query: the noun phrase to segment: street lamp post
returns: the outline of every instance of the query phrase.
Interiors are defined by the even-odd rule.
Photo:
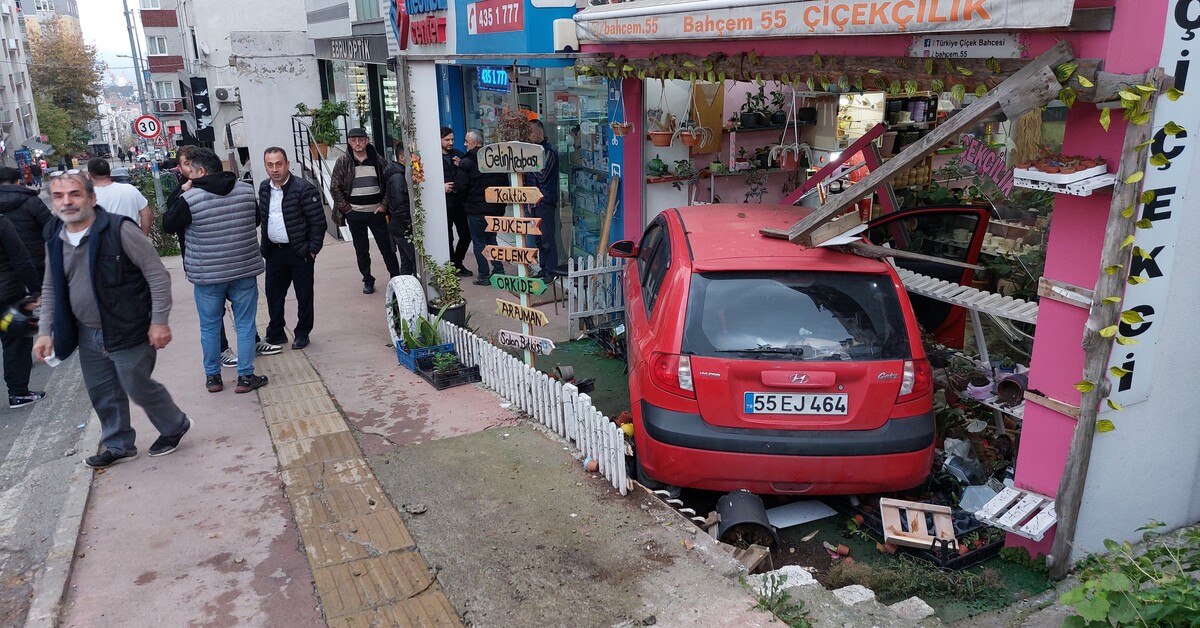
[[[141,62],[138,53],[137,40],[135,34],[136,30],[133,21],[133,15],[128,6],[128,0],[122,0],[126,19],[131,49],[131,54],[135,70],[142,115],[149,114],[146,98],[145,79],[142,73]],[[154,182],[156,207],[162,208],[163,203],[163,196],[159,176],[158,162],[152,157],[150,161],[152,169],[152,178]],[[143,140],[143,147],[146,142]]]

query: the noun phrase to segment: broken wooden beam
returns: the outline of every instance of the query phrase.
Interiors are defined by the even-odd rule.
[[[905,149],[901,153],[854,185],[817,209],[789,229],[789,240],[796,244],[831,217],[844,213],[860,199],[945,144],[955,139],[982,119],[1001,109],[1010,119],[1014,119],[1030,109],[1040,106],[1055,98],[1062,88],[1055,75],[1055,68],[1073,58],[1070,46],[1064,41],[1036,58],[1024,68],[983,97],[951,117],[936,129]]]
[[[920,261],[976,270],[984,270],[983,266],[908,251],[889,248],[860,241],[834,247],[846,250],[859,255],[876,259],[891,257]]]

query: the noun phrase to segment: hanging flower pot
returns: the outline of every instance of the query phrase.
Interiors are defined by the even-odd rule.
[[[671,145],[674,133],[670,131],[650,131],[649,133],[653,146],[666,147]]]
[[[633,123],[625,122],[614,122],[610,124],[615,136],[619,137],[623,137],[629,134],[633,128]]]
[[[685,132],[680,134],[679,137],[681,141],[684,145],[689,147],[698,145],[700,142],[700,136]]]

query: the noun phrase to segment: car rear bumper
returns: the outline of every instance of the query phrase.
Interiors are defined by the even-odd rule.
[[[722,491],[743,489],[766,494],[846,494],[896,491],[916,487],[930,475],[933,460],[935,427],[933,413],[891,420],[879,429],[855,431],[809,431],[742,429],[710,426],[700,416],[657,408],[642,401],[636,453],[645,472],[655,480],[672,485]]]

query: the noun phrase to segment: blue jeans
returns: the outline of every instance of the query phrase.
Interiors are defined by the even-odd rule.
[[[220,333],[225,301],[231,301],[235,328],[237,334],[238,376],[242,377],[254,374],[253,362],[256,350],[255,336],[258,289],[256,277],[248,277],[230,282],[194,286],[194,294],[200,325],[200,336],[205,374],[209,376],[220,374]]]
[[[156,361],[157,352],[148,341],[127,349],[111,352],[104,350],[102,330],[78,325],[80,366],[89,397],[102,426],[101,440],[106,449],[116,454],[136,454],[135,438],[136,434],[130,423],[130,399],[142,407],[152,424],[162,436],[177,436],[186,426],[187,418],[162,384],[151,378]]]
[[[472,246],[479,270],[478,274],[479,278],[487,278],[491,273],[504,274],[503,265],[499,262],[490,262],[483,254],[484,246],[497,244],[497,233],[486,232],[486,215],[468,215],[468,222]],[[489,273],[489,263],[492,269]]]

